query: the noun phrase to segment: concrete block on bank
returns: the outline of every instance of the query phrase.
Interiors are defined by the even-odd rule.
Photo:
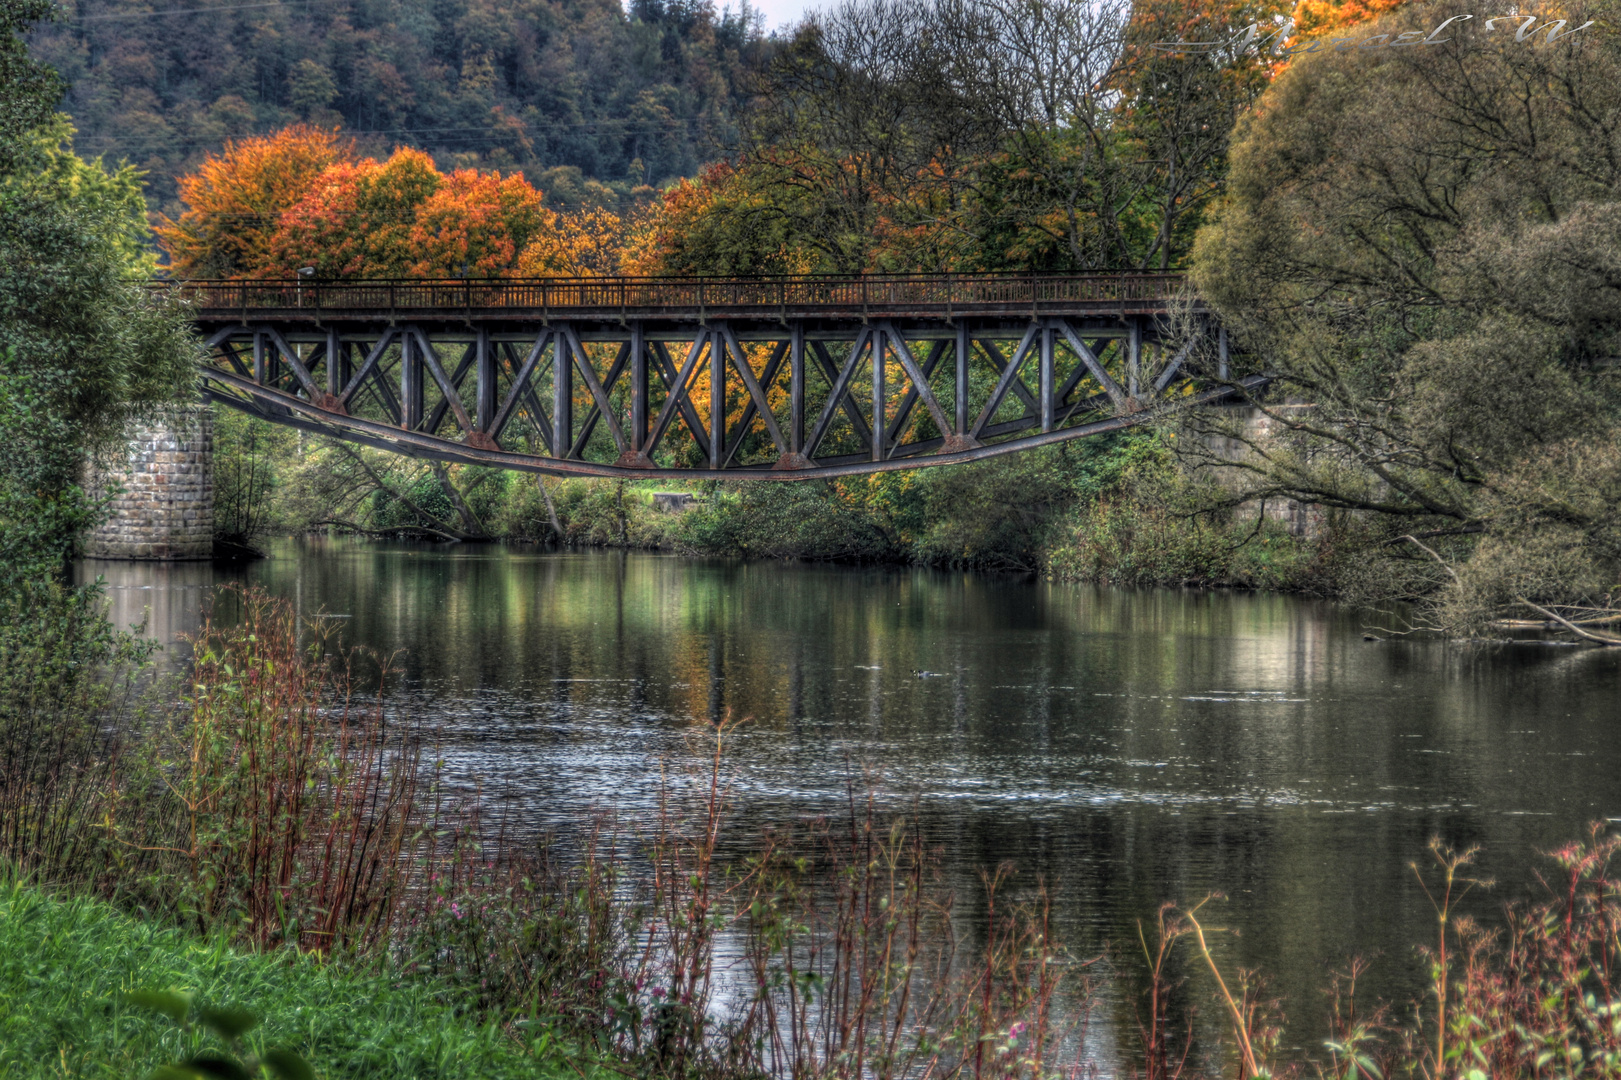
[[[690,493],[682,492],[654,492],[653,497],[653,505],[656,510],[667,512],[682,512],[693,507],[696,503],[695,496]]]

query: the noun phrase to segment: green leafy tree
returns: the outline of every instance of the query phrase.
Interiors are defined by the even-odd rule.
[[[65,564],[80,534],[97,520],[102,507],[83,487],[84,470],[96,454],[118,449],[129,418],[194,394],[194,342],[179,314],[149,296],[141,279],[150,264],[141,257],[146,226],[137,172],[83,161],[66,148],[71,129],[53,110],[60,84],[27,58],[17,34],[45,11],[45,4],[0,3],[0,261],[0,440],[0,687],[0,749],[16,766],[6,778],[4,834],[17,846],[11,857],[48,874],[83,856],[79,843],[61,830],[62,813],[85,800],[106,774],[118,689],[112,674],[140,665],[151,648],[109,626],[97,587],[65,584]]]
[[[1166,38],[1220,39],[1228,26],[1271,17],[1283,5],[1275,0],[1155,0],[1131,4],[1109,0],[1043,0],[1017,5],[981,0],[948,0],[925,6],[882,0],[843,0],[808,19],[755,76],[731,163],[669,192],[633,251],[632,261],[645,270],[797,271],[1164,270],[1184,264],[1195,231],[1225,182],[1227,144],[1235,122],[1269,81],[1266,60],[1243,50],[1177,53],[1151,47]]]
[[[148,266],[140,256],[146,229],[137,173],[126,166],[113,170],[75,158],[65,145],[72,130],[52,110],[60,85],[23,55],[18,34],[43,12],[43,5],[7,3],[0,11],[0,61],[14,76],[0,84],[0,261],[7,271],[0,279],[0,424],[8,449],[0,460],[0,575],[12,596],[19,581],[47,579],[60,569],[78,534],[93,521],[98,507],[81,486],[85,466],[94,454],[118,445],[130,417],[194,395],[196,346],[180,314],[149,295],[141,279]]]

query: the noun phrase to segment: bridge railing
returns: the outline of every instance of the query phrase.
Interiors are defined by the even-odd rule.
[[[460,309],[515,309],[547,311],[757,311],[810,313],[996,309],[1061,305],[1166,304],[1183,294],[1187,280],[1180,274],[913,274],[901,275],[758,277],[611,277],[519,279],[408,279],[388,280],[236,279],[151,282],[153,289],[172,291],[201,309],[256,311],[307,309],[334,311],[437,311]]]

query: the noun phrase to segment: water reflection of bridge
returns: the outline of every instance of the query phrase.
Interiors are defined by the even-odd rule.
[[[1163,400],[1213,399],[1228,395],[1226,344],[1178,275],[936,275],[735,279],[611,278],[517,281],[214,281],[169,285],[187,302],[212,354],[203,376],[209,397],[266,419],[416,456],[560,474],[695,477],[737,474],[786,479],[835,476],[970,460],[1140,424]]]

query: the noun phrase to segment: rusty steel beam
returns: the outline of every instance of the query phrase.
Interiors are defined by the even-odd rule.
[[[283,391],[262,389],[232,373],[223,373],[218,386],[204,386],[209,400],[256,414],[270,421],[410,456],[456,464],[469,464],[554,475],[605,478],[684,480],[713,478],[707,470],[678,468],[633,468],[482,449],[375,422],[329,413]],[[971,462],[1074,439],[1093,437],[1159,419],[1160,408],[1149,408],[1072,427],[965,450],[875,461],[864,458],[795,470],[749,467],[726,470],[720,477],[777,480],[826,479],[880,472]],[[1269,377],[1253,375],[1182,398],[1177,406],[1209,404],[1264,387]],[[284,408],[286,414],[275,414],[250,407],[247,401]],[[944,440],[934,439],[930,446],[938,446]]]

